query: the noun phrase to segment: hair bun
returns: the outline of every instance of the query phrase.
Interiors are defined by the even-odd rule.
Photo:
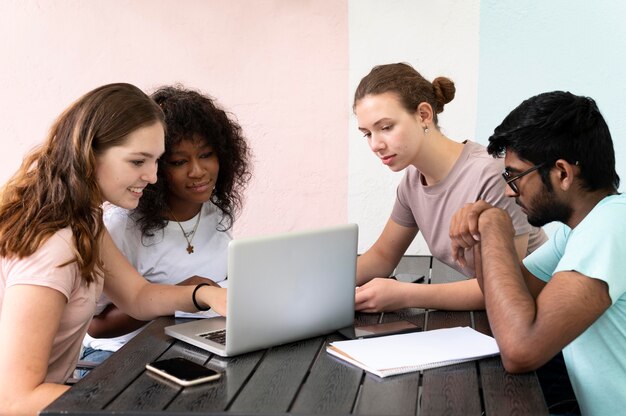
[[[435,99],[437,104],[437,108],[435,110],[437,114],[442,112],[445,104],[449,103],[455,97],[455,93],[456,89],[453,81],[446,77],[436,77],[432,82],[435,94]]]

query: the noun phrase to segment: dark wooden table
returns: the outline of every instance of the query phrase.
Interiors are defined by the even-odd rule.
[[[138,414],[145,415],[166,412],[170,414],[285,414],[440,415],[547,415],[548,411],[535,373],[512,375],[505,372],[499,357],[381,379],[329,355],[325,350],[327,343],[343,338],[337,334],[309,339],[227,359],[222,358],[165,335],[162,328],[175,322],[174,318],[160,318],[148,326],[145,330],[43,411],[44,415],[113,414]],[[356,314],[356,320],[361,323],[388,322],[405,318],[426,330],[458,326],[471,326],[484,333],[491,334],[485,312],[452,312],[409,309],[399,313],[375,314]],[[145,364],[153,360],[182,356],[224,372],[218,381],[193,387],[183,388],[145,372]],[[426,284],[451,282],[465,277],[429,256],[405,256],[396,270],[399,280],[407,274],[426,275]]]
[[[256,414],[284,414],[289,413],[318,414],[411,415],[539,415],[548,413],[536,374],[511,375],[505,372],[498,357],[381,379],[337,359],[324,352],[326,343],[343,338],[337,334],[309,339],[227,359],[221,358],[165,335],[162,328],[175,322],[174,318],[160,318],[152,323],[140,334],[43,411],[45,415],[98,414],[151,414],[165,411],[173,414],[212,413]],[[357,314],[357,320],[364,323],[406,319],[428,330],[456,326],[472,326],[483,333],[490,333],[485,312],[451,312],[411,309],[394,314]],[[202,385],[184,388],[147,373],[144,367],[147,362],[177,356],[182,356],[225,372],[220,380]]]

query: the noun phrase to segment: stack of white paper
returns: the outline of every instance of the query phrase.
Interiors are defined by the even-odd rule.
[[[365,339],[333,342],[327,348],[327,352],[381,377],[434,368],[478,359],[499,354],[499,350],[494,338],[478,332],[468,327],[450,328]]]

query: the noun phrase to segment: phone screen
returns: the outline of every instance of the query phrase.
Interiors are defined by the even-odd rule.
[[[183,386],[188,386],[214,380],[220,377],[220,373],[184,358],[180,357],[168,359],[153,362],[146,365],[146,369]]]
[[[366,338],[411,332],[421,331],[422,328],[408,321],[400,320],[402,321],[365,325],[356,325],[352,327],[344,328],[338,331],[346,337],[351,339],[360,338]]]

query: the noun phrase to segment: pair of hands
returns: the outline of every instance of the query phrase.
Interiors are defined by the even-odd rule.
[[[514,230],[510,216],[504,210],[497,208],[482,200],[472,203],[468,203],[457,211],[453,216],[450,224],[449,235],[451,242],[451,250],[452,258],[463,267],[467,266],[467,260],[465,256],[466,251],[478,246],[481,240],[481,230],[488,229],[496,229],[500,231],[505,230],[509,232],[512,239],[514,236]],[[477,274],[479,271],[476,264],[472,264]]]

